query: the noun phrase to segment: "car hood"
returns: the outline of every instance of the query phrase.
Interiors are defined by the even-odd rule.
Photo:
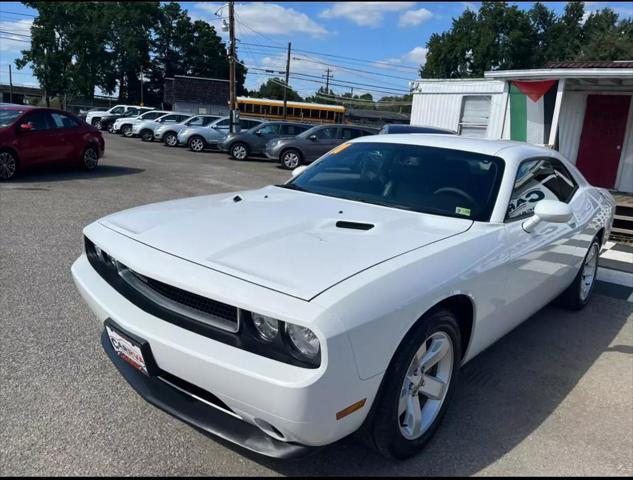
[[[258,190],[206,196],[152,204],[115,213],[100,220],[101,224],[133,239],[152,247],[214,270],[308,301],[330,287],[366,269],[404,253],[464,232],[474,223],[468,220],[423,214],[269,186]],[[339,221],[374,225],[368,230],[336,226]]]

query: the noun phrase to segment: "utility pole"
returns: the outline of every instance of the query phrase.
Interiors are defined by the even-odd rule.
[[[322,77],[326,78],[326,94],[329,94],[329,83],[330,79],[333,79],[333,75],[331,75],[331,71],[328,66],[325,75],[322,75]]]
[[[9,103],[13,103],[13,92],[12,77],[12,73],[11,64],[9,64]]]
[[[234,1],[228,1],[229,15],[229,31],[230,41],[229,64],[230,70],[229,74],[230,92],[230,132],[232,133],[236,132],[236,92],[235,63],[236,59],[235,50],[235,40],[234,17]]]
[[[283,100],[283,119],[286,120],[287,118],[287,93],[289,86],[290,61],[291,55],[291,42],[288,43],[287,59],[285,75],[285,81],[286,85],[284,89]]]
[[[141,66],[140,73],[141,84],[140,101],[140,106],[144,106],[143,99],[144,82],[143,71],[142,67]]]

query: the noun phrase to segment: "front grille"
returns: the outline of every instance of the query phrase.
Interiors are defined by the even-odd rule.
[[[195,294],[144,276],[134,272],[134,275],[146,284],[151,289],[166,298],[179,304],[214,317],[218,317],[233,323],[237,324],[238,320],[238,309],[233,306]]]

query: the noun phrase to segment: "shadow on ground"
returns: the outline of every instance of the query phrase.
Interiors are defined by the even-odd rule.
[[[121,176],[126,175],[137,174],[145,171],[144,169],[129,167],[109,165],[100,165],[93,171],[87,171],[81,168],[65,167],[59,166],[33,167],[22,172],[14,179],[3,183],[3,187],[19,186],[24,183],[45,183],[73,180],[87,180]]]
[[[581,312],[570,312],[551,307],[542,310],[465,366],[462,370],[458,387],[451,406],[435,437],[421,454],[409,460],[398,462],[387,460],[363,446],[351,436],[304,459],[286,462],[267,459],[234,447],[229,447],[259,464],[286,475],[472,475],[492,464],[513,449],[543,423],[565,398],[601,354],[611,351],[631,353],[630,347],[620,345],[608,347],[633,312],[632,304],[600,296],[601,301],[618,302],[614,307],[619,315],[606,316],[598,310],[598,302],[594,302]]]

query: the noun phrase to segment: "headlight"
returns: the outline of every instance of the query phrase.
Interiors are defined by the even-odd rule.
[[[314,333],[307,328],[291,324],[286,324],[286,331],[293,346],[303,355],[310,359],[314,359],[319,355],[320,349],[320,344],[318,339]]]
[[[275,339],[279,332],[279,321],[270,317],[255,313],[251,313],[253,324],[257,332],[263,339],[267,341],[271,341]]]

